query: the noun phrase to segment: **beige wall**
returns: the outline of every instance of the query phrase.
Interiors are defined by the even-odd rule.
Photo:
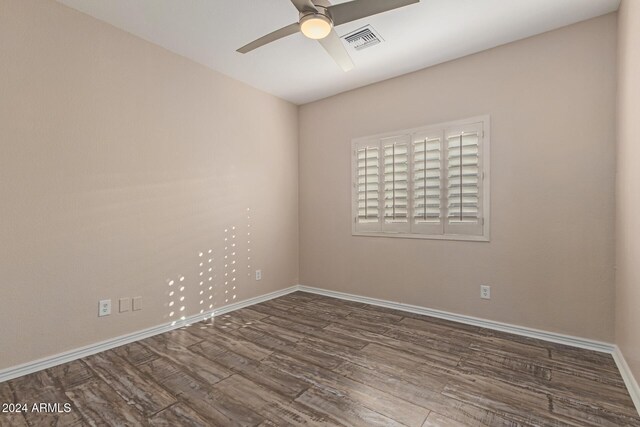
[[[640,49],[640,2],[635,1],[623,1],[619,13],[618,111],[618,136],[616,220],[616,340],[633,372],[636,379],[640,381]]]
[[[169,281],[184,276],[185,314],[197,314],[203,306],[208,309],[209,297],[216,307],[297,284],[297,107],[246,86],[50,0],[0,0],[0,369],[169,321]],[[97,319],[98,299],[143,296],[143,310]],[[232,276],[231,267],[224,269],[225,244],[229,249],[235,233],[236,289],[224,285],[224,272]],[[208,283],[208,253],[203,259],[197,253],[212,250],[215,279]],[[205,287],[204,298],[199,296],[201,270],[206,284],[213,283],[215,293]],[[250,277],[250,269],[262,268],[263,280],[258,283]],[[204,271],[198,264],[205,259]]]
[[[306,285],[413,304],[594,339],[612,341],[614,313],[614,204],[616,16],[612,14],[309,104],[300,108],[300,280]],[[350,186],[350,142],[352,138],[417,126],[482,115],[491,114],[492,152],[491,243],[360,237],[351,237]],[[480,301],[479,284],[492,284],[492,300]]]

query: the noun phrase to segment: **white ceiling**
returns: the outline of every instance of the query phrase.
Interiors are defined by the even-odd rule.
[[[349,51],[357,67],[346,74],[337,66],[318,43],[296,34],[244,55],[235,52],[237,48],[271,31],[297,21],[298,13],[289,0],[57,0],[60,2],[257,88],[298,104],[305,103],[487,49],[617,10],[620,0],[425,0],[413,5],[339,26],[337,30],[341,36],[370,23],[384,39],[383,43],[362,51]],[[333,0],[334,5],[346,0]]]

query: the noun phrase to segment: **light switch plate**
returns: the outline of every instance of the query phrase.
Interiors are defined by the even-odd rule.
[[[131,309],[131,299],[129,298],[120,298],[119,301],[119,311],[120,313],[127,312]]]
[[[142,297],[140,296],[133,298],[133,311],[138,311],[142,309],[141,303]]]

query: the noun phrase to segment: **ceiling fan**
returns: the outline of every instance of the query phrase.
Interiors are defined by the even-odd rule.
[[[354,0],[349,2],[333,5],[327,0],[290,0],[299,12],[299,21],[284,27],[262,37],[240,48],[236,51],[244,54],[264,45],[296,33],[300,32],[307,37],[318,41],[335,61],[345,72],[354,68],[354,64],[334,28],[336,26],[370,16],[419,2],[421,0]]]

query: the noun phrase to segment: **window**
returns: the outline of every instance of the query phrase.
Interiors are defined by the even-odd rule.
[[[356,139],[352,143],[353,209],[353,235],[363,235],[489,241],[489,116],[483,116],[470,119],[402,131],[388,134]]]

